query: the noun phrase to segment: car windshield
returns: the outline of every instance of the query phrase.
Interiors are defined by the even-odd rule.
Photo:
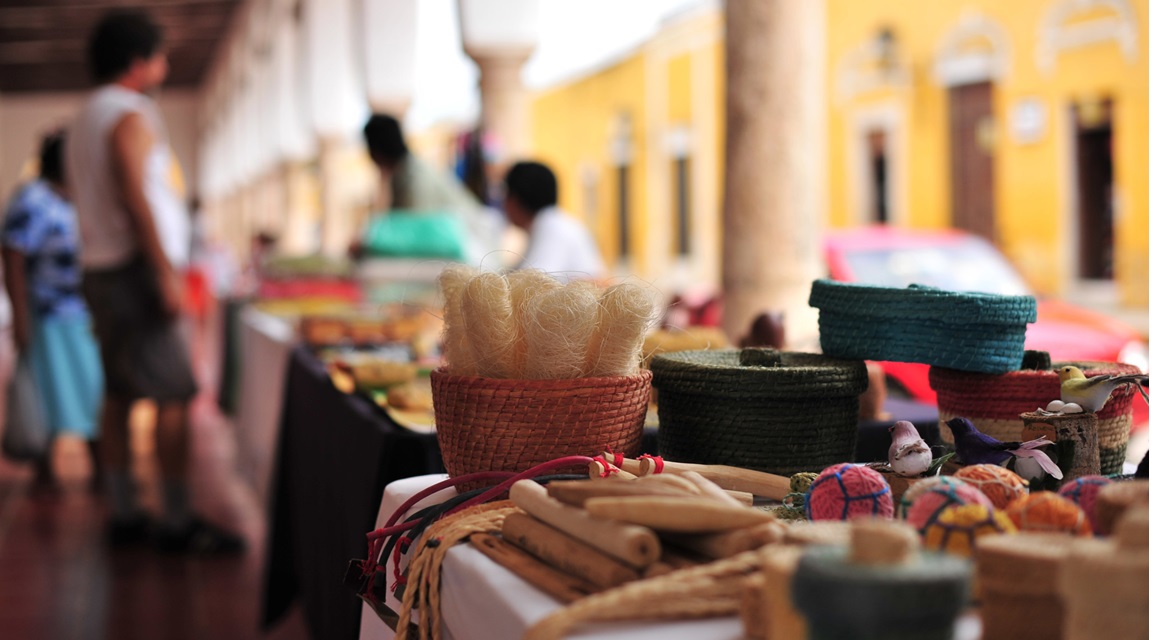
[[[928,246],[849,250],[845,256],[856,282],[902,288],[912,284],[922,284],[953,291],[980,292],[1007,295],[1031,295],[1029,288],[1003,256],[990,245],[976,238],[965,238],[954,244]]]

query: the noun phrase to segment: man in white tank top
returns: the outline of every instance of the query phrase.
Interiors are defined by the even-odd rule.
[[[101,444],[112,516],[107,535],[111,544],[142,542],[152,537],[160,550],[178,552],[236,552],[244,550],[243,540],[210,524],[192,513],[188,493],[188,403],[198,393],[187,348],[176,326],[181,304],[180,269],[187,264],[189,248],[189,221],[182,195],[172,181],[172,158],[160,113],[149,95],[166,79],[168,67],[160,30],[144,12],[111,11],[96,25],[88,45],[88,61],[99,85],[83,107],[72,126],[66,150],[80,232],[84,293],[90,306],[101,351],[106,382]],[[130,471],[128,418],[133,403],[145,397],[157,403],[156,448],[163,484],[164,514],[154,528],[140,509]]]

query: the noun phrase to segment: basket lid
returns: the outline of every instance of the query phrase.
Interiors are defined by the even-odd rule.
[[[913,283],[904,289],[857,283],[846,283],[825,279],[813,281],[808,305],[824,311],[860,316],[861,321],[872,321],[878,318],[895,320],[924,319],[946,324],[975,324],[1018,325],[1037,322],[1037,306],[1034,296],[1015,296],[975,292],[956,292]]]
[[[671,352],[658,355],[652,359],[653,385],[659,388],[668,387],[683,391],[695,388],[710,394],[738,393],[745,396],[751,390],[757,395],[768,397],[834,397],[857,396],[867,388],[868,376],[864,361],[832,358],[821,354],[779,351],[766,348],[747,348],[742,350],[704,350]]]

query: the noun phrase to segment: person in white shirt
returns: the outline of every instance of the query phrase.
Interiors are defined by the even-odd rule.
[[[607,275],[604,263],[594,238],[583,224],[557,207],[558,197],[557,179],[551,169],[539,162],[526,161],[516,163],[506,172],[503,183],[504,191],[503,207],[509,222],[527,232],[529,237],[526,252],[517,269],[531,268],[546,272],[565,282],[576,279],[600,279]]]
[[[176,552],[238,552],[244,550],[243,540],[202,520],[191,511],[188,483],[189,432],[187,407],[198,390],[186,344],[177,325],[182,302],[180,271],[188,262],[190,225],[161,115],[150,95],[167,77],[168,65],[159,26],[140,10],[115,10],[105,13],[92,32],[87,52],[91,69],[100,86],[90,95],[71,127],[65,155],[79,222],[84,295],[90,308],[100,349],[106,384],[101,429],[103,439],[101,447],[111,511],[107,540],[115,545],[145,542],[153,535],[160,550]],[[140,507],[130,469],[129,415],[135,401],[146,398],[156,402],[155,446],[161,473],[164,513],[155,530]]]

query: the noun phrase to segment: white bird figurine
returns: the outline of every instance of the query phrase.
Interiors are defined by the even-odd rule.
[[[1097,412],[1105,405],[1115,388],[1128,384],[1134,384],[1146,401],[1148,401],[1148,393],[1142,388],[1150,382],[1147,374],[1108,375],[1104,374],[1087,378],[1077,366],[1065,365],[1057,370],[1061,384],[1061,400],[1066,403],[1076,403],[1087,412]]]
[[[905,477],[918,477],[926,472],[932,464],[932,453],[930,448],[920,435],[913,424],[907,421],[897,421],[889,430],[892,434],[892,442],[889,449],[888,456],[889,465],[897,475]]]

